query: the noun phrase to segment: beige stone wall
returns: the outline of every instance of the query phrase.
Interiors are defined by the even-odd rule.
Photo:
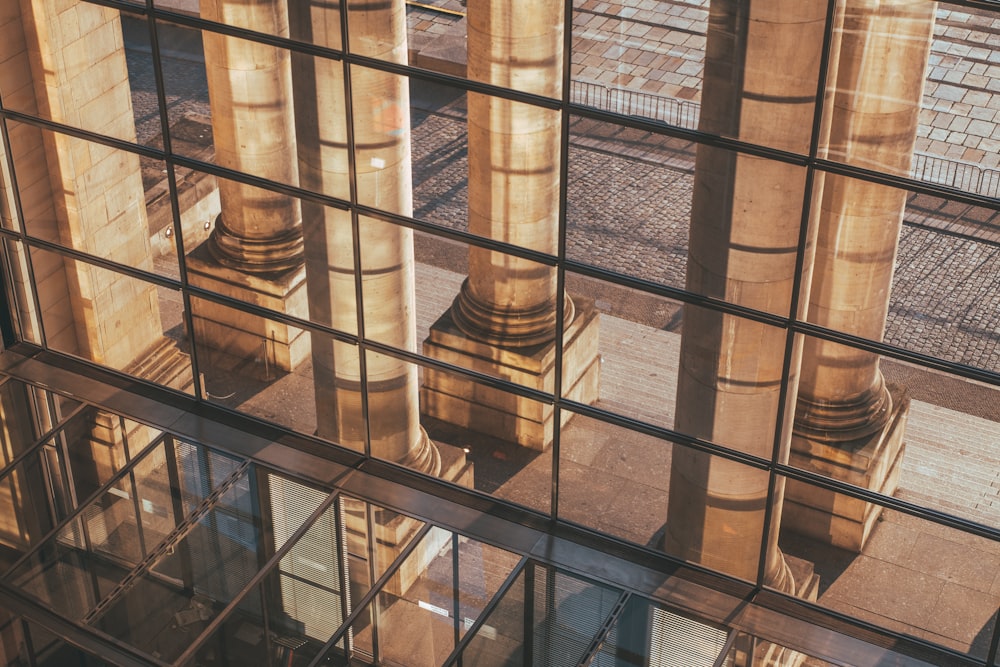
[[[18,13],[6,2],[5,31],[23,34],[23,50],[18,39],[4,40],[4,102],[8,102],[6,86],[12,86],[15,102],[54,121],[134,142],[134,122],[118,12],[91,4],[50,0],[21,0]],[[58,134],[21,126],[10,135],[28,232],[88,253],[142,269],[152,269],[138,156]],[[162,332],[154,287],[77,262],[36,255],[36,275],[49,345],[116,368],[124,368],[153,343]]]

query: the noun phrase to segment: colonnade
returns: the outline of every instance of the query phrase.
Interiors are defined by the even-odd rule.
[[[828,2],[824,0],[712,1],[709,23],[701,130],[798,154],[808,150],[814,113],[826,112],[820,140],[830,158],[892,174],[908,174],[933,23],[933,4],[924,0],[844,0],[832,51],[827,109],[814,108]],[[814,201],[805,202],[806,168],[703,144],[697,155],[687,282],[690,291],[871,339],[882,337],[905,192],[839,175],[817,176]],[[901,451],[906,400],[887,389],[875,354],[813,338],[796,339],[790,360],[785,358],[786,330],[691,304],[685,308],[675,428],[750,454],[831,474],[837,466],[850,470],[843,479],[889,493]],[[220,166],[338,197],[405,216],[412,215],[408,85],[405,77],[361,66],[351,70],[350,99],[345,97],[344,63],[206,31],[204,35],[216,160]],[[413,238],[410,229],[220,178],[221,213],[209,240],[187,257],[192,284],[404,350],[416,351]],[[262,320],[205,303],[194,310],[196,333],[235,355],[254,355],[260,340],[270,341],[273,363],[290,370],[310,355],[313,362],[319,435],[358,450],[369,440],[372,454],[435,475],[447,475],[441,452],[419,425],[420,411],[538,449],[550,446],[552,408],[428,368],[420,391],[416,366],[386,355],[360,356],[356,346],[324,334],[305,335],[293,326],[260,326]],[[433,326],[422,350],[430,357],[549,392],[555,391],[555,345],[562,342],[562,395],[585,403],[596,399],[598,317],[588,299],[559,294],[556,267],[475,245],[469,250],[469,274],[450,308]],[[469,91],[469,231],[478,236],[557,256],[561,111]],[[688,448],[674,447],[665,547],[672,554],[751,580],[756,579],[769,485],[769,474]],[[481,0],[468,6],[468,78],[553,99],[562,98],[563,3]],[[161,336],[152,288],[120,302],[85,291],[97,285],[79,262],[47,267],[65,285],[77,323],[63,331],[50,329],[50,340],[67,340],[67,350],[116,367],[126,367]],[[201,1],[202,17],[266,32],[339,48],[339,9],[323,3]],[[103,234],[88,214],[91,171],[49,168],[24,214],[56,220],[51,237],[82,251]],[[874,519],[866,503],[839,516],[828,498],[789,485],[788,521],[838,544],[860,549]],[[87,73],[53,65],[52,54],[67,44],[35,36],[40,55],[6,54],[31,64],[33,80],[56,77],[52,86],[26,84],[52,120],[74,124],[74,108],[87,94]],[[398,64],[406,64],[405,4],[398,0],[351,14],[351,52]],[[137,156],[91,168],[102,173],[105,200],[125,202],[122,216],[140,210]],[[767,539],[765,581],[786,591],[797,587],[776,544],[780,502]],[[151,262],[141,226],[123,240],[122,257],[143,269]],[[92,316],[121,319],[137,309],[154,314],[118,338]],[[75,151],[37,136],[11,150],[34,151],[52,162]],[[53,0],[20,0],[18,12],[47,12],[44,24],[57,24]],[[803,271],[795,264],[805,205],[811,207]],[[120,46],[96,37],[91,41],[123,61]],[[107,19],[113,11],[85,3],[79,7]],[[779,406],[782,387],[798,405]],[[800,289],[799,311],[790,313],[795,285]],[[776,430],[774,417],[783,406],[787,419]]]

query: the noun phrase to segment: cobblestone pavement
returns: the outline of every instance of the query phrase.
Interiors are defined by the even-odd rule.
[[[567,258],[675,287],[683,286],[693,167],[688,144],[632,130],[580,120],[574,124],[569,159]],[[991,370],[1000,370],[1000,250],[996,245],[915,228],[905,228],[901,238],[885,340],[906,349]],[[423,94],[413,94],[412,132],[415,216],[450,228],[465,229],[467,203],[464,101],[432,94],[422,87]],[[172,123],[189,114],[209,116],[207,89],[196,46],[180,35],[163,42],[170,47],[164,58],[164,84]],[[150,141],[159,132],[151,58],[141,50],[129,49],[129,66],[140,141]],[[598,2],[591,10],[594,16],[608,12]],[[610,24],[587,21],[588,31]],[[678,17],[677,21],[696,21],[695,14]],[[643,16],[637,13],[632,17],[643,25]],[[651,29],[642,34],[650,40]]]

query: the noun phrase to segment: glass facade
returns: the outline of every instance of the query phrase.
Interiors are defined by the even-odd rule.
[[[4,351],[0,357],[0,655],[2,664],[269,665],[748,665],[921,664],[998,665],[1000,585],[1000,8],[990,0],[625,0],[489,0],[363,3],[258,0],[19,0],[0,8],[0,223]]]

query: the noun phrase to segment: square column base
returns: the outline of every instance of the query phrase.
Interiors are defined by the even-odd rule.
[[[552,405],[521,397],[454,375],[426,368],[421,393],[421,409],[424,414],[448,423],[539,450],[546,450],[552,442],[554,410]],[[521,349],[498,346],[471,339],[454,324],[449,309],[432,326],[428,337],[423,344],[423,353],[429,357],[550,393],[554,391],[555,342]],[[590,299],[574,298],[576,316],[564,333],[563,376],[564,397],[589,405],[598,399],[600,369],[598,349],[599,314]],[[562,424],[568,420],[572,413],[562,412]]]
[[[835,445],[819,442],[795,433],[791,443],[790,465],[889,496],[897,490],[902,459],[905,449],[904,434],[910,399],[900,388],[889,386],[893,407],[888,422],[882,430],[866,438]],[[881,506],[793,480],[787,480],[781,530],[790,530],[836,547],[861,553],[882,510]]]
[[[234,362],[250,360],[280,371],[290,372],[308,357],[310,351],[309,338],[302,329],[242,312],[211,302],[200,300],[192,311],[195,340],[234,358]],[[308,318],[308,305],[304,265],[286,271],[267,274],[250,274],[219,264],[209,252],[205,241],[186,257],[188,277],[192,285],[228,296],[238,300],[304,319]]]

